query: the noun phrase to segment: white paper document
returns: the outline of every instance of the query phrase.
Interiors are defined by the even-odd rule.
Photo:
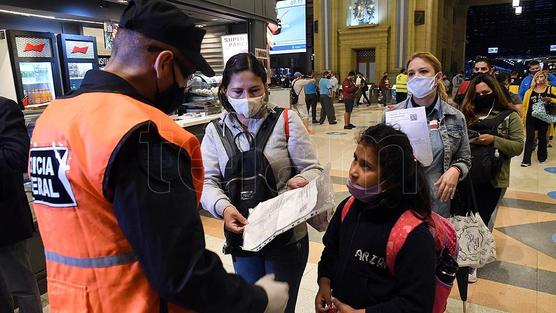
[[[276,197],[260,203],[253,209],[248,219],[249,223],[244,229],[242,250],[253,251],[259,251],[277,236],[308,220],[310,218],[329,209],[334,205],[333,200],[333,193],[331,192],[330,173],[330,166],[328,165],[320,176],[310,182],[304,187],[288,191]]]
[[[426,115],[425,107],[418,107],[416,108],[411,108],[398,110],[388,111],[385,114],[385,123],[398,129],[407,135],[414,151],[415,158],[421,162],[423,166],[429,166],[433,160],[433,154],[429,131],[428,121]]]

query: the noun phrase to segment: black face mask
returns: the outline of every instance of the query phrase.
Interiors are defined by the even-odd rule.
[[[491,94],[481,95],[477,95],[474,102],[474,105],[476,109],[480,110],[491,107],[493,105],[495,98],[495,94],[493,93],[489,93]]]
[[[180,105],[184,103],[185,97],[185,87],[180,87],[177,83],[175,77],[175,73],[173,70],[173,77],[174,81],[172,85],[168,89],[164,91],[159,91],[158,84],[156,85],[157,90],[155,96],[154,102],[155,106],[167,114],[171,114],[177,110]]]
[[[533,76],[537,73],[541,71],[539,70],[535,71],[530,71],[531,76]]]

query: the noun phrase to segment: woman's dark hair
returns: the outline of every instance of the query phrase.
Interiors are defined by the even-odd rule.
[[[229,112],[234,112],[233,107],[229,103],[225,94],[225,90],[227,89],[233,75],[245,71],[250,71],[262,80],[262,81],[266,88],[267,76],[265,67],[253,54],[247,53],[240,53],[233,56],[227,61],[223,74],[222,81],[219,87],[218,94],[219,99],[223,107]]]
[[[357,143],[370,148],[376,151],[381,175],[379,179],[385,192],[385,200],[389,203],[395,203],[401,200],[401,204],[415,211],[425,218],[430,216],[431,208],[431,198],[430,191],[423,167],[414,157],[413,149],[407,136],[402,132],[390,126],[383,124],[380,124],[367,128],[360,136]]]
[[[475,99],[477,95],[475,89],[476,85],[483,83],[487,84],[493,92],[495,96],[494,109],[499,111],[510,110],[515,110],[513,106],[508,92],[493,76],[484,74],[476,76],[470,83],[469,87],[461,107],[461,111],[464,115],[466,119],[467,125],[471,125],[478,121],[478,116],[474,105]]]

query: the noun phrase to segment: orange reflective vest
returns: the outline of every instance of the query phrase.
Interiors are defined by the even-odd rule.
[[[117,146],[127,133],[139,124],[149,121],[153,122],[162,138],[186,151],[191,159],[193,183],[197,194],[197,205],[200,198],[204,176],[199,143],[196,137],[182,129],[165,114],[153,107],[125,95],[110,93],[91,92],[68,98],[53,101],[37,121],[31,143],[29,173],[35,200],[33,204],[45,249],[50,307],[52,313],[66,312],[70,313],[91,312],[146,313],[159,312],[161,304],[159,294],[149,283],[126,238],[119,227],[111,202],[106,199],[102,189],[106,170]],[[175,306],[169,305],[169,312],[191,312]]]

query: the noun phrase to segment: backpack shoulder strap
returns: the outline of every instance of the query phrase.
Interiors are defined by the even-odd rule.
[[[395,275],[394,270],[395,266],[395,262],[397,255],[403,246],[409,234],[418,226],[424,222],[411,210],[407,210],[401,215],[391,230],[389,236],[386,247],[386,264],[388,269],[392,275]]]
[[[496,131],[499,125],[502,124],[505,119],[513,112],[515,112],[512,110],[507,110],[500,112],[493,120],[493,130]]]
[[[269,113],[267,117],[261,126],[255,137],[255,147],[261,151],[263,151],[266,145],[268,140],[271,135],[278,120],[284,109],[278,107],[274,108],[274,112]]]
[[[341,213],[341,221],[343,222],[347,215],[351,207],[355,200],[355,199],[352,195],[346,202],[343,207]]]
[[[212,122],[221,141],[228,157],[230,159],[235,155],[240,152],[235,143],[234,137],[222,119],[216,119],[212,121]]]

